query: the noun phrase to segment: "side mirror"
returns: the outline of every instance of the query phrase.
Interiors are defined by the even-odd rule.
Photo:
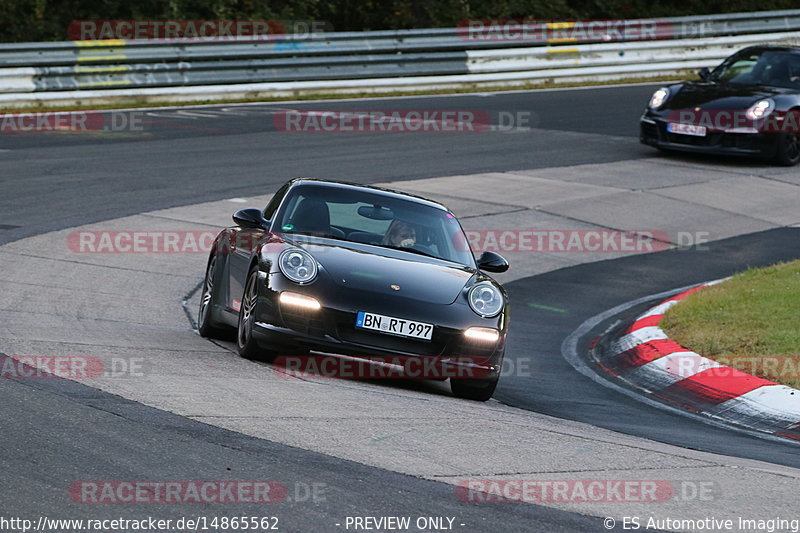
[[[483,271],[501,273],[507,271],[509,267],[508,261],[502,256],[494,252],[486,251],[482,253],[477,262],[478,268]]]
[[[705,67],[702,68],[702,69],[698,71],[698,73],[699,77],[703,80],[708,80],[710,77],[711,72],[709,68]]]
[[[233,219],[235,223],[243,228],[250,229],[261,229],[266,230],[270,222],[264,218],[261,210],[254,208],[248,208],[240,210],[233,214]]]

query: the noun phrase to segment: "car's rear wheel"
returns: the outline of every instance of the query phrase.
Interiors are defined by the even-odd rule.
[[[214,289],[218,276],[218,268],[219,262],[216,255],[212,255],[209,261],[206,272],[201,295],[201,300],[198,315],[198,331],[203,337],[227,340],[232,340],[232,331],[228,328],[219,325],[214,321],[213,312],[213,307],[215,298]]]
[[[499,375],[498,377],[482,379],[459,379],[451,378],[450,381],[451,390],[454,396],[465,399],[484,402],[489,400],[492,396],[499,380]]]
[[[253,333],[255,325],[255,314],[258,297],[258,275],[259,271],[257,265],[252,268],[248,274],[244,292],[241,303],[237,332],[237,351],[241,357],[252,360],[271,361],[276,357],[277,353],[265,350],[261,348],[255,338]]]
[[[800,131],[797,131],[800,123],[800,112],[795,110],[790,113],[794,116],[786,118],[784,124],[794,124],[788,128],[792,131],[786,131],[777,135],[777,147],[775,159],[777,163],[786,166],[793,166],[800,162]]]

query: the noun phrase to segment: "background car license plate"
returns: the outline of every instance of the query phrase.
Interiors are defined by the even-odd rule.
[[[699,126],[690,124],[674,123],[668,123],[667,127],[667,131],[674,133],[697,136],[705,136],[707,131],[706,126]]]
[[[426,340],[430,340],[432,336],[433,325],[431,324],[364,312],[358,312],[356,323],[356,327],[378,331],[382,333],[414,338]]]

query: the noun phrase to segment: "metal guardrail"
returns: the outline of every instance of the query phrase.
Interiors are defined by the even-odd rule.
[[[287,35],[265,39],[235,38],[220,40],[119,40],[0,44],[0,94],[0,102],[46,102],[73,98],[120,95],[174,96],[181,87],[186,94],[215,94],[285,90],[312,91],[327,88],[333,91],[371,90],[378,87],[449,86],[460,84],[517,84],[539,79],[573,79],[580,76],[627,77],[636,72],[651,73],[696,68],[698,62],[709,67],[739,47],[762,42],[796,43],[800,34],[800,9],[793,10],[675,18],[625,22],[649,27],[649,40],[627,40],[598,32],[572,33],[570,38],[537,38],[581,23],[532,23],[524,40],[471,32],[468,27],[457,28],[316,34],[302,37]]]

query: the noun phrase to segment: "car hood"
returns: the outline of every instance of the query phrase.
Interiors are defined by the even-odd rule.
[[[383,296],[402,297],[434,304],[449,304],[454,302],[469,281],[477,273],[475,269],[401,251],[388,249],[376,249],[384,253],[378,254],[357,247],[306,243],[301,246],[315,257],[330,280],[338,286],[375,293],[376,297]]]
[[[689,82],[669,89],[672,91],[676,91],[660,109],[662,111],[669,111],[699,108],[707,110],[745,110],[759,99],[771,97],[787,91],[783,89],[759,86],[732,84],[726,84],[710,82]]]

